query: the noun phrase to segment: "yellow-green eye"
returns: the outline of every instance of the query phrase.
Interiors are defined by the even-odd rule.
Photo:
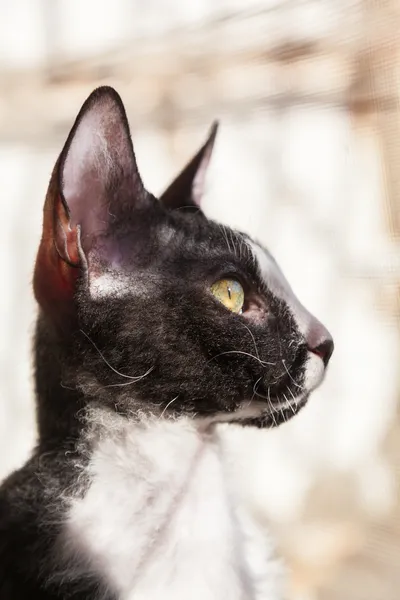
[[[222,304],[232,312],[240,314],[242,311],[244,303],[244,291],[242,286],[237,280],[231,279],[222,279],[211,285],[211,292]]]

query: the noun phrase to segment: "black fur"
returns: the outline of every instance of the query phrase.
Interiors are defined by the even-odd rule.
[[[85,421],[80,418],[85,408],[95,402],[127,415],[138,410],[154,414],[190,415],[195,418],[235,412],[243,402],[255,398],[266,403],[262,417],[243,420],[243,424],[269,428],[292,416],[293,411],[271,414],[272,405],[303,384],[307,346],[287,306],[266,288],[245,236],[208,220],[200,210],[179,210],[189,205],[193,209],[190,186],[195,173],[189,178],[181,177],[179,187],[168,189],[168,203],[160,202],[143,189],[135,162],[131,164],[128,179],[117,169],[105,185],[108,215],[102,231],[77,231],[79,263],[67,259],[73,249],[68,230],[60,228],[63,216],[55,218],[54,244],[58,245],[56,258],[75,285],[73,297],[47,301],[46,286],[39,285],[37,295],[41,306],[35,341],[35,363],[39,440],[32,457],[28,463],[4,482],[0,492],[0,600],[75,598],[110,598],[84,568],[80,580],[74,582],[53,575],[58,566],[54,560],[65,507],[61,498],[74,486],[85,461],[78,443]],[[257,321],[230,312],[211,295],[210,287],[216,280],[230,275],[240,280],[248,297],[260,303],[260,317]],[[63,165],[76,129],[76,124],[55,170],[50,188],[50,206],[54,208],[59,193],[72,225],[76,217],[63,194]],[[100,270],[123,282],[125,288],[105,297],[93,298],[89,286],[93,273]],[[125,114],[116,93],[105,87],[90,99],[77,123],[106,95],[117,100],[114,109],[120,112],[126,140],[130,140]],[[47,277],[46,260],[38,261],[37,278]],[[119,267],[110,266],[109,255]],[[133,150],[125,147],[134,162]]]

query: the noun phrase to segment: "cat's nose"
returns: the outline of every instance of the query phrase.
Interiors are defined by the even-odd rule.
[[[307,344],[308,350],[321,358],[326,368],[332,355],[334,348],[334,343],[331,335],[329,332],[320,322],[316,321],[309,330],[307,337]]]

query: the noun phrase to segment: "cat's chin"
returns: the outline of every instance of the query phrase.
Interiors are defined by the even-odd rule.
[[[304,393],[289,401],[274,403],[272,398],[269,405],[261,401],[250,401],[244,402],[242,407],[239,407],[236,411],[228,413],[217,413],[211,417],[201,419],[203,424],[208,425],[223,423],[228,423],[246,426],[251,426],[259,428],[274,428],[288,421],[300,412],[300,411],[307,403],[310,393]]]
[[[274,407],[273,412],[269,409],[264,409],[260,414],[248,417],[244,416],[239,418],[233,422],[243,426],[251,426],[259,428],[273,428],[287,422],[299,413],[302,408],[306,405],[310,394],[308,393],[301,396],[294,401],[283,403],[279,407]]]

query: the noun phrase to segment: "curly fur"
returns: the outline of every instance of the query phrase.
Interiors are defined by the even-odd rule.
[[[216,134],[215,126],[206,143],[158,201],[145,190],[139,176],[124,110],[118,95],[109,88],[99,88],[85,102],[54,170],[45,204],[43,234],[35,270],[34,287],[40,308],[35,341],[35,363],[39,441],[28,463],[4,482],[0,491],[0,599],[5,600],[34,599],[136,600],[183,599],[278,600],[282,598],[280,573],[269,542],[240,504],[229,458],[219,433],[221,421],[267,428],[275,426],[300,411],[312,390],[320,383],[333,347],[329,334],[299,303],[270,254],[246,235],[208,220],[199,207],[205,170]],[[227,276],[239,279],[254,308],[241,314],[230,313],[209,291],[214,282]]]

